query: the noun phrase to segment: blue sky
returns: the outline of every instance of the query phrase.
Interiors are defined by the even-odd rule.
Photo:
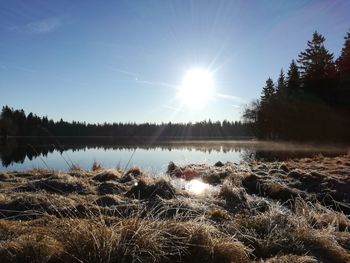
[[[343,38],[350,27],[350,1],[279,1],[275,0],[247,1],[176,0],[142,1],[119,0],[115,1],[63,1],[36,1],[2,0],[0,6],[0,104],[31,111],[55,119],[77,120],[91,122],[147,122],[174,122],[197,121],[206,119],[219,120],[239,120],[243,105],[258,97],[266,79],[270,76],[275,79],[282,67],[287,69],[290,62],[304,49],[314,30],[319,30],[326,38],[326,47],[337,57],[343,44]],[[215,87],[215,96],[201,109],[180,108],[181,103],[176,97],[178,87],[187,71],[193,68],[205,68],[213,72]]]

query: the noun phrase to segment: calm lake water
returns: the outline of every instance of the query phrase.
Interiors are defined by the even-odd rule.
[[[165,172],[170,160],[180,165],[191,163],[204,163],[213,164],[218,161],[225,162],[231,162],[250,161],[255,159],[270,160],[284,160],[296,157],[306,157],[318,154],[331,155],[345,154],[349,148],[345,146],[283,143],[259,142],[252,140],[198,141],[159,141],[155,142],[136,139],[90,138],[67,138],[25,139],[11,139],[0,142],[1,171],[14,170],[22,170],[34,168],[44,168],[64,170],[68,170],[71,164],[87,169],[91,168],[94,161],[96,161],[106,168],[120,167],[121,168],[137,166],[151,173]]]

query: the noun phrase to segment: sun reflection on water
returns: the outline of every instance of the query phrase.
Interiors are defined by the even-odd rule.
[[[185,188],[188,191],[194,194],[200,195],[201,194],[208,192],[209,188],[209,185],[197,179],[194,179],[186,183]]]

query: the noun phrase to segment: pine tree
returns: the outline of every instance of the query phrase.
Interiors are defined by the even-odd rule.
[[[274,130],[275,108],[275,104],[276,92],[274,84],[272,79],[268,78],[266,82],[266,84],[263,88],[261,98],[261,106],[259,109],[258,116],[258,120],[261,131],[261,136],[265,138],[273,138],[274,136]]]
[[[277,81],[276,90],[276,94],[279,100],[285,100],[287,97],[287,93],[286,86],[287,86],[283,69],[281,69],[279,77]]]
[[[344,36],[345,41],[339,57],[336,61],[337,73],[338,81],[337,86],[331,97],[333,104],[344,109],[345,107],[348,115],[343,117],[346,119],[349,119],[350,107],[350,30],[345,37]]]
[[[341,53],[339,57],[336,61],[336,64],[337,70],[341,79],[350,79],[350,31],[349,33],[348,31],[347,36],[344,37],[345,41],[344,46],[341,51]]]
[[[274,97],[275,93],[275,89],[273,81],[271,78],[268,78],[266,82],[266,84],[263,88],[261,98],[261,103],[264,104],[271,102]]]
[[[0,118],[5,119],[11,119],[13,115],[13,109],[12,109],[6,105],[6,106],[3,107],[0,115]]]
[[[311,41],[308,41],[306,50],[299,54],[299,59],[297,60],[300,65],[301,75],[305,85],[307,85],[306,83],[313,80],[318,80],[330,77],[334,73],[335,69],[333,59],[333,54],[326,49],[324,45],[325,39],[322,35],[316,31],[313,33],[313,37]]]
[[[300,88],[300,75],[298,67],[294,60],[292,60],[289,69],[287,73],[287,88],[290,90],[296,90]]]

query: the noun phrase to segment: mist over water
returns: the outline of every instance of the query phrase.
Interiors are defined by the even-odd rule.
[[[260,142],[252,140],[224,141],[167,141],[147,142],[140,140],[125,140],[121,142],[112,138],[77,138],[25,139],[3,140],[0,145],[0,155],[1,163],[0,170],[5,171],[38,168],[61,170],[67,170],[73,165],[86,169],[91,169],[94,160],[106,168],[118,167],[122,169],[133,166],[137,166],[152,173],[164,172],[169,162],[172,161],[179,165],[185,165],[191,163],[201,163],[214,164],[218,161],[225,162],[235,162],[259,160],[285,160],[297,157],[309,157],[319,154],[330,156],[348,153],[349,147],[342,145],[324,145],[308,144]]]

